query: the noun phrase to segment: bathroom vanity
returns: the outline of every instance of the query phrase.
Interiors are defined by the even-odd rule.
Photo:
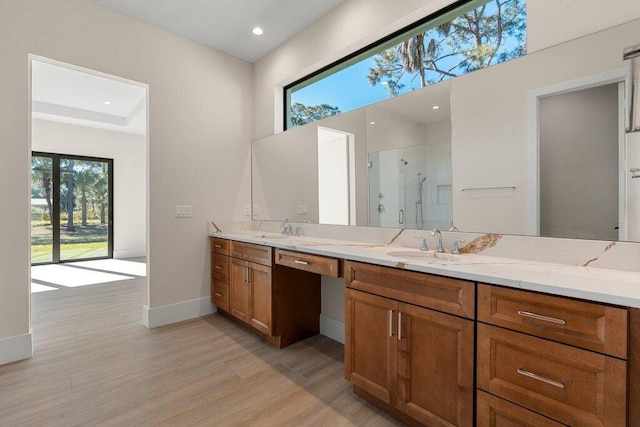
[[[285,237],[267,232],[224,232],[211,237],[212,257],[212,300],[222,314],[246,326],[279,348],[317,333],[320,310],[320,275],[345,278],[345,378],[353,384],[354,393],[410,425],[494,426],[499,425],[546,426],[612,426],[639,425],[640,401],[640,274],[618,272],[618,291],[613,281],[598,277],[601,269],[506,259],[475,254],[441,255],[405,247],[330,240],[317,237]],[[600,297],[594,289],[598,282],[601,286]]]

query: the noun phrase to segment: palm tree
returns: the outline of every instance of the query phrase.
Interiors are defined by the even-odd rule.
[[[518,57],[526,54],[526,5],[524,0],[487,0],[484,4],[430,30],[412,37],[392,48],[387,49],[374,57],[374,67],[370,69],[368,79],[371,84],[384,83],[390,96],[398,95],[404,84],[400,81],[405,75],[414,76],[419,75],[421,87]],[[428,71],[433,78],[427,78]]]

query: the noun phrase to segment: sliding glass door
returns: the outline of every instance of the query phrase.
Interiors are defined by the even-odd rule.
[[[31,264],[53,263],[113,257],[113,179],[112,175],[113,163],[112,159],[106,159],[44,153],[32,153],[31,232]]]

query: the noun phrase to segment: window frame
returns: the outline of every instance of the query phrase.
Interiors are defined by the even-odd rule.
[[[447,21],[450,15],[456,12],[452,19],[464,13],[475,8],[480,3],[486,3],[488,0],[458,0],[445,7],[376,41],[307,75],[283,87],[283,130],[286,131],[293,128],[291,124],[291,94],[293,89],[302,84],[307,83],[297,89],[301,89],[314,83],[325,77],[332,75],[366,58],[377,54],[388,48],[396,45],[410,37],[425,32],[421,27],[428,24],[439,25],[438,20]]]

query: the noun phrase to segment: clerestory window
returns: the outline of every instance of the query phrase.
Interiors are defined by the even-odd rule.
[[[472,0],[458,2],[401,30],[290,85],[285,88],[285,129],[296,127],[330,116],[358,108],[432,84],[526,55],[526,0]]]

